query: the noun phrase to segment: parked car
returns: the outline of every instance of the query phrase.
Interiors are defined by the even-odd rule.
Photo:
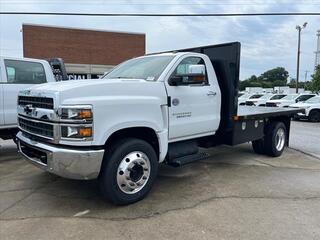
[[[4,139],[8,139],[13,137],[17,132],[17,96],[19,91],[30,87],[34,85],[43,83],[54,82],[55,80],[50,64],[46,60],[42,60],[23,58],[18,58],[0,57],[0,127],[0,138]]]
[[[247,100],[245,105],[250,106],[258,106],[262,107],[266,106],[266,102],[270,100],[277,100],[281,99],[287,95],[285,94],[265,94],[265,95],[255,98],[251,98]]]
[[[266,106],[269,107],[289,107],[289,105],[296,103],[305,101],[317,95],[315,94],[290,94],[278,100],[270,100],[266,102]]]
[[[245,105],[246,105],[246,101],[250,99],[258,98],[262,96],[263,96],[263,94],[253,93],[255,94],[250,93],[246,93],[248,94],[245,94],[239,97],[238,100],[238,104],[242,106]]]
[[[304,102],[301,102],[290,105],[289,107],[297,108],[301,108],[305,109],[305,112],[303,113],[299,113],[295,115],[295,119],[307,119],[312,122],[320,122],[320,96],[315,96],[311,98]]]
[[[200,47],[166,53],[148,55],[129,60],[116,67],[102,79],[71,82],[50,83],[32,87],[27,91],[21,91],[18,99],[19,125],[20,131],[17,135],[19,151],[29,162],[44,170],[66,178],[79,179],[98,179],[103,195],[117,205],[129,204],[140,200],[146,196],[155,181],[160,163],[178,166],[203,159],[207,156],[200,148],[209,148],[222,144],[235,145],[251,141],[255,152],[275,157],[280,156],[287,145],[290,132],[290,118],[302,109],[265,109],[237,105],[237,88],[239,80],[240,42],[212,46]],[[36,109],[30,112],[29,108]]]

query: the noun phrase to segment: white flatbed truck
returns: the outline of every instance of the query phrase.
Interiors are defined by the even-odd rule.
[[[159,163],[179,166],[202,159],[207,156],[199,151],[199,147],[208,148],[223,144],[235,145],[251,141],[255,152],[276,157],[281,155],[289,140],[291,116],[302,111],[301,109],[279,108],[237,107],[240,58],[240,42],[201,47],[148,55],[126,61],[107,74],[102,79],[94,80],[71,81],[39,85],[19,93],[18,102],[18,119],[20,131],[17,135],[20,152],[28,161],[44,170],[66,178],[79,179],[93,179],[98,178],[103,195],[114,203],[120,205],[133,203],[145,197],[151,188],[157,175]]]

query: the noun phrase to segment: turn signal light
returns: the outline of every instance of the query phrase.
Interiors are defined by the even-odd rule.
[[[92,118],[92,111],[88,109],[89,110],[85,109],[84,110],[80,110],[78,113],[78,117],[82,119],[88,119]]]
[[[92,135],[92,128],[79,128],[78,133],[79,136],[84,137],[91,137]]]
[[[240,120],[239,119],[239,116],[233,116],[233,120],[236,121]]]

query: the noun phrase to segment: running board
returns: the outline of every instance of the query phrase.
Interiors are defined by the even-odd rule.
[[[166,163],[169,165],[175,167],[179,167],[196,161],[203,160],[209,157],[210,156],[209,154],[204,152],[199,152],[201,153],[198,153],[181,157],[173,159],[172,159]]]

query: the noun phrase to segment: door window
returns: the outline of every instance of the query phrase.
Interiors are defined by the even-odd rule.
[[[190,65],[204,65],[205,67],[205,63],[203,59],[199,57],[188,57],[184,59],[183,59],[176,68],[172,75],[171,76],[188,74],[188,69]],[[199,84],[208,84],[208,81],[207,74],[205,71],[205,75],[203,79],[203,77],[193,77],[193,85],[196,80]],[[187,86],[189,81],[189,80],[187,76],[182,78],[182,81],[186,83]]]
[[[24,61],[14,60],[10,60],[6,59],[8,60],[4,60],[6,70],[7,78],[7,83],[12,84],[37,84],[44,83],[46,82],[46,78],[45,71],[42,64],[40,63]]]
[[[297,102],[304,101],[305,101],[314,96],[316,95],[303,95],[297,98]]]

